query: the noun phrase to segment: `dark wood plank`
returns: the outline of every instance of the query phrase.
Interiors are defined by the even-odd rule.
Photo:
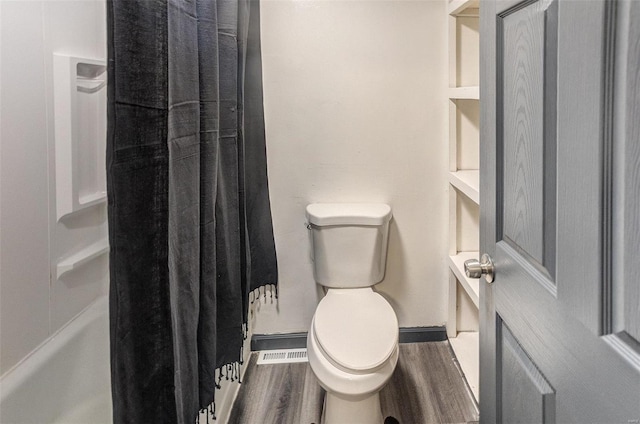
[[[467,423],[478,419],[477,409],[462,377],[448,342],[437,342],[401,344],[398,366],[390,381],[380,394],[383,416],[394,416],[401,424],[424,423]],[[229,424],[271,424],[282,423],[301,424],[320,423],[324,391],[319,385],[307,363],[266,365],[256,366],[257,353],[253,353],[243,383],[230,415]]]
[[[441,342],[410,344],[401,344],[399,361],[393,376],[380,394],[383,416],[393,416],[401,423],[465,423],[479,419],[471,393],[462,377],[449,342]]]
[[[230,415],[229,424],[284,424],[319,423],[322,404],[324,397],[324,391],[319,385],[307,363],[278,364],[270,365],[256,365],[258,353],[252,353],[244,379]]]

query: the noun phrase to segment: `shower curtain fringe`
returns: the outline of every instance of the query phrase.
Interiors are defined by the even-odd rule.
[[[242,361],[237,361],[222,366],[216,370],[216,380],[215,384],[216,390],[220,390],[222,386],[221,382],[223,378],[232,382],[238,382],[238,384],[242,384]],[[217,421],[216,410],[216,405],[215,394],[214,398],[208,406],[200,410],[200,413],[196,419],[195,424],[210,424],[212,420]],[[201,422],[205,413],[206,415],[206,422]]]
[[[213,421],[217,420],[215,403],[215,399],[210,405],[200,410],[198,415],[195,421],[195,424],[209,424]],[[205,414],[206,416],[206,421],[202,423],[202,419]]]
[[[210,424],[212,420],[215,421],[217,420],[215,404],[215,393],[214,398],[210,404],[200,410],[198,416],[196,417],[195,424]],[[206,413],[206,421],[202,423],[202,418]]]
[[[221,387],[221,383],[222,377],[221,371],[220,369],[216,369],[215,372],[216,376],[215,387],[218,391]]]
[[[258,299],[263,298],[266,302],[268,295],[271,300],[272,304],[274,297],[277,301],[279,295],[278,288],[278,284],[265,284],[253,290],[249,293],[249,301],[252,306]],[[252,313],[252,311],[249,312]]]
[[[244,344],[240,349],[240,360],[223,365],[216,369],[214,379],[215,389],[219,391],[222,387],[222,380],[234,382],[236,381],[242,385],[242,367],[244,364]],[[268,296],[273,304],[273,298],[278,299],[278,284],[266,284],[255,289],[248,293],[248,298],[251,305],[261,297],[266,301]],[[196,420],[196,424],[207,424],[217,420],[215,395],[213,400],[209,406],[202,409],[199,416]],[[243,340],[247,339],[249,331],[249,322],[242,323]],[[253,318],[253,310],[249,307],[249,317]],[[202,422],[203,417],[206,413],[206,422]]]
[[[262,297],[265,302],[269,296],[272,304],[274,297],[277,301],[279,295],[278,288],[278,284],[265,284],[249,292],[249,301],[251,305],[252,305]],[[252,314],[252,311],[249,312]]]

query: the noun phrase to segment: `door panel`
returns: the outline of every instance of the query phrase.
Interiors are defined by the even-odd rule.
[[[640,277],[640,194],[640,104],[637,100],[640,95],[640,25],[631,25],[640,21],[640,6],[635,4],[631,8],[629,4],[619,12],[621,19],[618,32],[632,42],[625,44],[619,44],[618,49],[626,59],[619,64],[620,71],[618,80],[624,80],[624,83],[619,83],[621,96],[616,103],[617,108],[627,112],[615,115],[621,118],[614,156],[614,161],[623,165],[614,168],[619,170],[614,186],[614,208],[614,233],[619,235],[620,243],[618,253],[623,260],[617,263],[621,270],[614,268],[615,279],[613,284],[614,296],[613,317],[614,325],[612,330],[624,337],[632,338],[634,342],[640,343]]]
[[[555,128],[557,29],[557,1],[535,1],[516,6],[499,15],[497,36],[502,39],[498,46],[498,106],[502,122],[502,134],[498,134],[497,147],[503,170],[500,180],[504,186],[496,188],[502,192],[503,205],[497,210],[503,214],[503,230],[497,237],[508,243],[532,264],[545,272],[552,283],[555,278],[556,229],[556,168],[555,153],[556,149]]]
[[[640,71],[640,2],[540,0],[518,2],[487,0],[481,5],[481,250],[492,255],[496,267],[494,284],[481,283],[480,339],[480,417],[482,422],[623,422],[640,421],[640,345],[637,341],[640,324],[640,199]]]
[[[640,415],[640,369],[634,367],[622,356],[615,352],[607,342],[593,335],[591,331],[558,304],[546,288],[534,282],[537,270],[522,260],[508,244],[502,243],[497,246],[495,257],[503,258],[495,264],[501,279],[494,282],[492,287],[496,308],[496,334],[500,326],[500,318],[507,325],[521,347],[556,393],[557,423],[624,423]],[[480,399],[481,422],[502,422],[509,424],[506,420],[485,421],[483,415],[489,406],[484,397]],[[482,397],[485,389],[482,370],[485,352],[481,352],[480,393]],[[498,334],[494,350],[500,350],[500,338]],[[497,355],[493,360],[500,369],[500,359]],[[510,286],[505,290],[498,290],[498,284]],[[486,337],[481,326],[481,338]]]
[[[607,19],[613,19],[613,13],[604,6],[615,7],[615,1],[585,1],[559,1],[558,50],[558,107],[557,112],[558,132],[557,161],[558,165],[557,268],[558,298],[572,315],[584,323],[596,335],[602,334],[603,306],[602,290],[608,279],[603,261],[606,254],[604,243],[604,188],[605,147],[611,144],[610,134],[605,134],[605,126],[609,124],[606,98],[613,96],[609,80],[614,76],[609,72],[611,56],[605,49],[605,41],[610,35],[605,32]]]
[[[501,346],[499,358],[500,391],[500,399],[501,421],[507,423],[542,423],[549,424],[555,423],[555,392],[535,365],[521,347],[504,323],[498,317]]]
[[[522,251],[539,264],[543,264],[543,150],[543,63],[544,51],[543,47],[544,15],[542,1],[536,1],[503,16],[499,23],[499,36],[508,41],[502,46],[502,87],[503,121],[504,177],[503,238]]]

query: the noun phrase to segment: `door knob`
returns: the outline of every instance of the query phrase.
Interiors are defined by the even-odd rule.
[[[472,278],[479,278],[483,275],[485,275],[486,282],[491,284],[494,280],[494,266],[493,262],[491,258],[488,254],[483,254],[480,261],[473,259],[468,260],[464,262],[464,266],[465,272],[467,277]]]

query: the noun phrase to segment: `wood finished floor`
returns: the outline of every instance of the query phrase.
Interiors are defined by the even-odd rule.
[[[383,417],[392,416],[402,424],[461,423],[470,423],[478,420],[477,408],[462,377],[448,342],[436,342],[401,344],[398,364],[393,376],[380,394]],[[244,379],[230,415],[229,424],[319,424],[324,393],[307,363],[256,365],[257,353],[252,353]]]

